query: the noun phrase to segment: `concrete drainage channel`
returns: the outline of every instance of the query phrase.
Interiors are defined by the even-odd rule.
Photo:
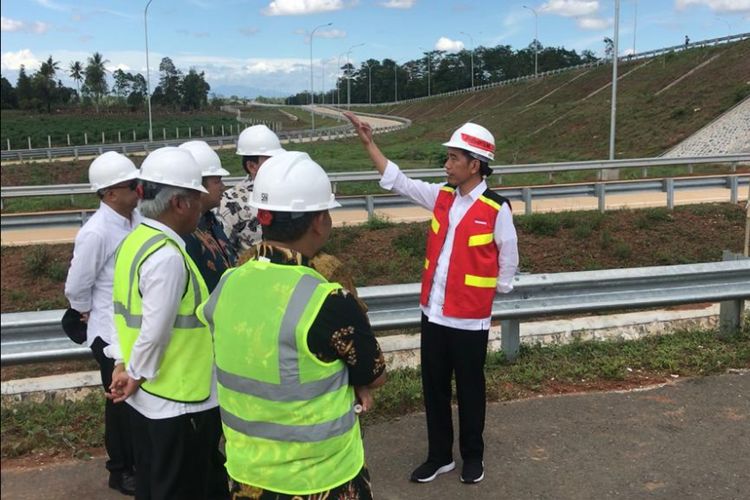
[[[569,343],[574,340],[633,340],[649,336],[669,334],[675,330],[717,327],[719,315],[719,304],[705,305],[698,304],[687,308],[633,312],[602,316],[593,316],[522,323],[520,327],[521,342],[525,344],[537,344],[548,345]],[[94,392],[102,390],[98,370],[68,374],[4,381],[1,386],[3,407],[22,401],[73,401],[82,399]],[[419,360],[419,335],[388,335],[379,338],[389,368],[393,369],[418,366]],[[500,326],[493,326],[490,331],[490,351],[497,351],[500,347]],[[750,302],[744,309],[750,313]]]

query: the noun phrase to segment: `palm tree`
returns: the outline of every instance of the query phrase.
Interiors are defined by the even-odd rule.
[[[54,76],[59,69],[59,62],[53,60],[52,56],[50,55],[47,60],[42,63],[38,72],[41,91],[47,106],[48,113],[51,113],[51,103],[55,87]]]
[[[99,103],[101,99],[107,92],[107,84],[106,75],[107,71],[104,65],[110,61],[104,59],[102,53],[96,52],[87,60],[87,65],[84,71],[85,77],[85,85],[89,92],[93,94],[95,101],[96,112],[99,113]]]
[[[69,71],[69,76],[76,82],[77,86],[77,94],[79,101],[79,105],[81,101],[80,94],[80,82],[83,81],[84,75],[84,67],[80,61],[75,61],[70,64]]]

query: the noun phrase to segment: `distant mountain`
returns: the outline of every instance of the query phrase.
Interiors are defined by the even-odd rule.
[[[255,98],[259,96],[270,97],[286,97],[291,94],[288,92],[281,92],[277,90],[265,89],[241,85],[212,85],[210,93],[214,93],[220,96],[227,97],[234,95],[247,98]]]

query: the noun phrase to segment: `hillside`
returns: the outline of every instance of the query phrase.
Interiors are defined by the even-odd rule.
[[[441,143],[446,141],[452,131],[465,121],[475,121],[493,130],[497,140],[496,163],[528,163],[554,161],[603,159],[608,157],[612,65],[603,65],[593,69],[573,70],[557,75],[472,93],[389,106],[357,107],[357,111],[403,116],[412,120],[413,126],[403,131],[381,136],[377,139],[388,156],[411,166],[437,166],[442,154]],[[625,62],[619,64],[616,158],[658,156],[684,139],[750,95],[750,40],[730,44],[689,50],[642,61]],[[335,168],[361,161],[362,152],[337,149],[328,144],[295,145],[330,163]]]

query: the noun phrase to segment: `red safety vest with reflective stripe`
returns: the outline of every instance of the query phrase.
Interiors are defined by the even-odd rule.
[[[499,251],[494,241],[494,230],[498,213],[503,203],[509,203],[508,200],[487,189],[470,207],[456,228],[447,275],[443,312],[444,316],[472,319],[481,319],[490,316],[499,271],[498,256]],[[426,307],[429,298],[437,263],[447,236],[449,221],[449,211],[455,199],[454,187],[446,184],[442,187],[433,210],[433,217],[428,232],[426,258],[422,278],[420,303]]]

